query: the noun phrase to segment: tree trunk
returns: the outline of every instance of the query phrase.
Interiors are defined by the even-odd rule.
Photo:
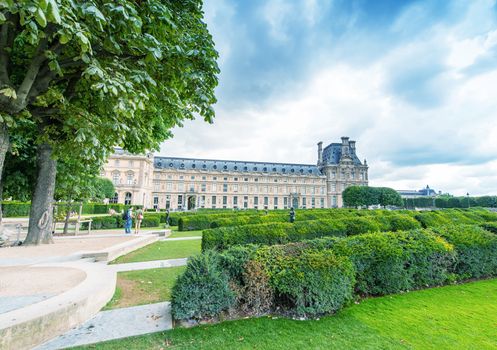
[[[56,175],[56,161],[51,158],[52,152],[52,147],[45,143],[38,146],[37,162],[38,164],[38,175],[35,190],[32,198],[29,222],[28,235],[24,243],[27,244],[53,243],[52,232],[52,228],[53,214],[52,205],[54,198]]]
[[[3,182],[2,180],[4,163],[5,159],[9,146],[9,137],[7,127],[4,123],[0,127],[0,236],[3,232],[2,223],[2,217],[3,219],[1,202],[3,199]]]
[[[68,203],[67,206],[67,210],[64,224],[63,235],[67,235],[68,231],[69,222],[71,213],[71,209],[72,207],[70,203]]]

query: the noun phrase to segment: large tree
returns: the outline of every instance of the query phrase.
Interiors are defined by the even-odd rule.
[[[12,0],[0,2],[0,172],[7,147],[11,128],[18,120],[30,120],[37,124],[39,137],[37,143],[39,177],[34,190],[27,243],[50,242],[51,210],[55,181],[57,159],[66,159],[75,148],[88,159],[101,162],[114,145],[120,145],[132,152],[141,152],[147,149],[156,149],[161,141],[170,136],[170,129],[186,118],[191,119],[198,115],[211,123],[214,115],[211,105],[215,102],[214,89],[217,84],[217,56],[212,39],[203,20],[202,4],[200,0],[180,0],[167,2],[156,0],[73,1],[69,0]]]

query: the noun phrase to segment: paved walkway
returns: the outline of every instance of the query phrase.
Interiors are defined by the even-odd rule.
[[[177,259],[159,260],[142,262],[130,263],[125,263],[121,264],[109,265],[109,268],[112,269],[116,272],[134,271],[139,270],[159,268],[167,268],[171,267],[184,266],[187,262],[187,258],[181,258]]]
[[[94,318],[86,322],[82,325],[34,349],[37,350],[49,350],[62,349],[81,345],[90,344],[116,339],[172,329],[172,322],[169,302],[159,303],[132,307],[99,312]]]

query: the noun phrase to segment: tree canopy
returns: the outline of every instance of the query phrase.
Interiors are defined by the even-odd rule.
[[[48,160],[70,159],[76,149],[83,163],[102,164],[112,147],[118,145],[131,152],[157,149],[162,141],[171,136],[170,129],[198,115],[208,122],[213,122],[214,112],[211,105],[215,103],[214,89],[217,84],[217,56],[212,39],[203,20],[202,0],[182,0],[165,2],[158,0],[89,0],[83,1],[61,0],[2,0],[0,7],[0,172],[3,168],[3,159],[15,125],[23,121],[32,122],[39,131],[35,141],[38,146],[39,169],[54,178],[56,166]],[[51,196],[51,182],[47,182],[38,192],[35,188],[33,203],[44,194]],[[38,208],[45,210],[49,199],[45,197]],[[41,212],[34,211],[32,216],[38,223]]]
[[[344,204],[350,207],[356,207],[376,205],[387,206],[402,206],[403,202],[398,192],[393,189],[385,187],[354,186],[349,186],[342,193]]]

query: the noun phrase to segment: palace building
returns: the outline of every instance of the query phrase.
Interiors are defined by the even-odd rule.
[[[368,186],[368,166],[366,160],[362,163],[356,153],[356,144],[347,137],[341,137],[341,143],[331,143],[323,149],[322,142],[318,142],[318,156],[317,165],[225,160],[199,159],[143,155],[133,155],[117,147],[102,171],[102,175],[112,180],[116,189],[115,197],[110,200],[115,203],[142,205],[147,208],[178,210],[191,210],[199,208],[268,209],[307,208],[326,208],[342,206],[342,191],[349,185]]]

